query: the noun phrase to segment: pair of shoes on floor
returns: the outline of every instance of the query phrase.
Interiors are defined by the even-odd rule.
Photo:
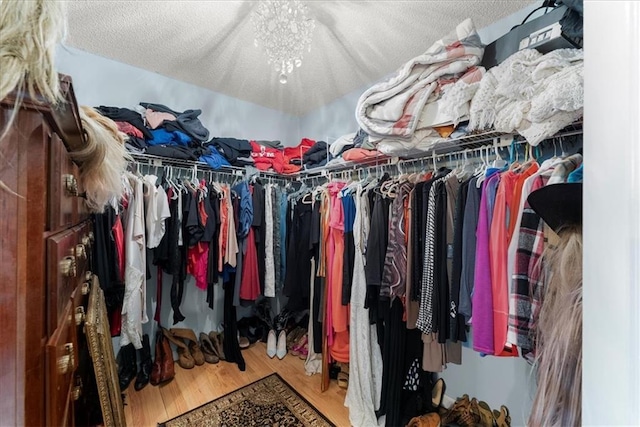
[[[287,350],[290,351],[297,345],[299,340],[307,333],[306,329],[300,326],[297,326],[287,333]]]
[[[211,334],[201,333],[199,337],[200,342],[200,346],[204,356],[206,362],[212,364],[216,364],[222,359],[224,359],[224,354],[222,350],[222,343],[219,339],[218,333],[213,331],[209,333]]]
[[[205,358],[203,352],[198,344],[198,340],[193,330],[185,328],[173,328],[168,330],[163,329],[164,336],[177,347],[178,359],[178,365],[185,369],[191,369],[197,365],[199,366],[205,364]]]
[[[240,333],[239,332],[237,336],[239,347],[242,350],[249,348],[251,346],[251,342],[250,341],[247,337],[240,335]]]
[[[286,356],[287,352],[287,336],[285,331],[282,329],[276,339],[276,333],[273,329],[269,331],[267,341],[267,354],[270,358],[274,358],[276,356],[281,360]]]
[[[308,335],[305,330],[305,332],[297,341],[292,347],[290,351],[291,354],[300,358],[304,360],[308,357]]]
[[[511,419],[509,415],[509,411],[507,407],[503,405],[501,406],[500,411],[491,409],[487,403],[483,401],[478,401],[474,398],[471,403],[477,405],[481,417],[480,425],[484,427],[510,427],[511,423]]]
[[[457,424],[461,427],[476,427],[480,422],[480,416],[479,411],[474,403],[470,400],[468,395],[464,394],[461,398],[458,398],[452,407],[443,414],[442,421],[443,425]]]
[[[462,427],[474,427],[478,426],[485,427],[510,427],[511,421],[508,408],[502,404],[500,411],[494,410],[492,411],[487,403],[483,401],[479,401],[475,398],[471,399],[466,394],[461,398],[457,399],[454,405],[444,415],[442,419],[442,425],[448,425],[454,423]]]

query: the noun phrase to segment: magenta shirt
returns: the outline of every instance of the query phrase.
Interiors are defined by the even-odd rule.
[[[483,181],[478,222],[476,232],[476,259],[474,279],[475,283],[472,299],[472,326],[473,346],[474,350],[487,354],[494,354],[493,303],[489,242],[490,237],[489,204],[488,188],[500,178],[497,173]]]

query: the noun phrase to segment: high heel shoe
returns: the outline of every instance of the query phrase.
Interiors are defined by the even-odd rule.
[[[267,353],[268,357],[273,359],[276,355],[277,351],[277,339],[275,331],[271,329],[268,334],[267,343]]]
[[[278,358],[281,360],[285,357],[287,353],[286,338],[286,332],[283,330],[281,330],[278,336],[277,345],[277,349],[276,353]]]
[[[432,390],[432,404],[434,409],[436,410],[440,407],[445,392],[446,386],[444,380],[440,377],[434,384]]]
[[[308,335],[304,334],[293,346],[291,350],[290,351],[291,354],[295,356],[300,356],[301,353],[305,345],[307,344],[308,340]]]

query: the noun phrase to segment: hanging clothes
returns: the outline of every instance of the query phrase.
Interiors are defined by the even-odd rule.
[[[265,272],[264,295],[267,297],[275,297],[276,274],[275,273],[276,268],[274,258],[274,229],[273,204],[273,200],[272,196],[273,190],[273,186],[268,183],[265,187]]]
[[[329,256],[329,266],[330,274],[326,283],[329,288],[328,297],[328,314],[331,318],[332,331],[328,332],[334,334],[333,342],[330,346],[330,351],[332,358],[339,362],[349,362],[349,334],[348,329],[349,307],[342,304],[342,295],[344,256],[344,211],[342,202],[339,197],[341,189],[345,186],[345,182],[331,182],[328,187],[330,195],[330,235],[328,252]]]
[[[351,304],[350,319],[350,365],[349,384],[345,400],[345,406],[349,407],[349,418],[352,425],[357,427],[380,426],[384,425],[384,419],[378,420],[376,412],[380,407],[380,399],[382,387],[382,372],[383,368],[381,351],[378,342],[376,326],[370,323],[368,311],[364,303],[367,291],[367,285],[364,266],[370,219],[367,196],[361,185],[358,185],[355,199],[356,209],[356,215],[353,227],[353,235],[355,247],[353,273],[350,304]]]
[[[147,323],[148,319],[146,311],[146,243],[143,199],[144,193],[142,180],[130,174],[128,180],[131,190],[126,216],[125,231],[125,251],[127,260],[125,270],[125,292],[122,310],[122,326],[120,344],[124,346],[132,342],[136,349],[142,348],[142,324]]]

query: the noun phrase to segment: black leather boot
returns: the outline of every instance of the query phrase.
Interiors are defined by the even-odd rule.
[[[137,371],[136,354],[136,350],[132,343],[120,348],[118,356],[118,366],[120,389],[122,391],[126,390],[129,385],[135,376]]]
[[[151,357],[149,337],[146,333],[142,338],[142,348],[137,352],[140,356],[140,368],[138,372],[134,386],[135,390],[138,391],[144,388],[149,382],[153,364]]]

